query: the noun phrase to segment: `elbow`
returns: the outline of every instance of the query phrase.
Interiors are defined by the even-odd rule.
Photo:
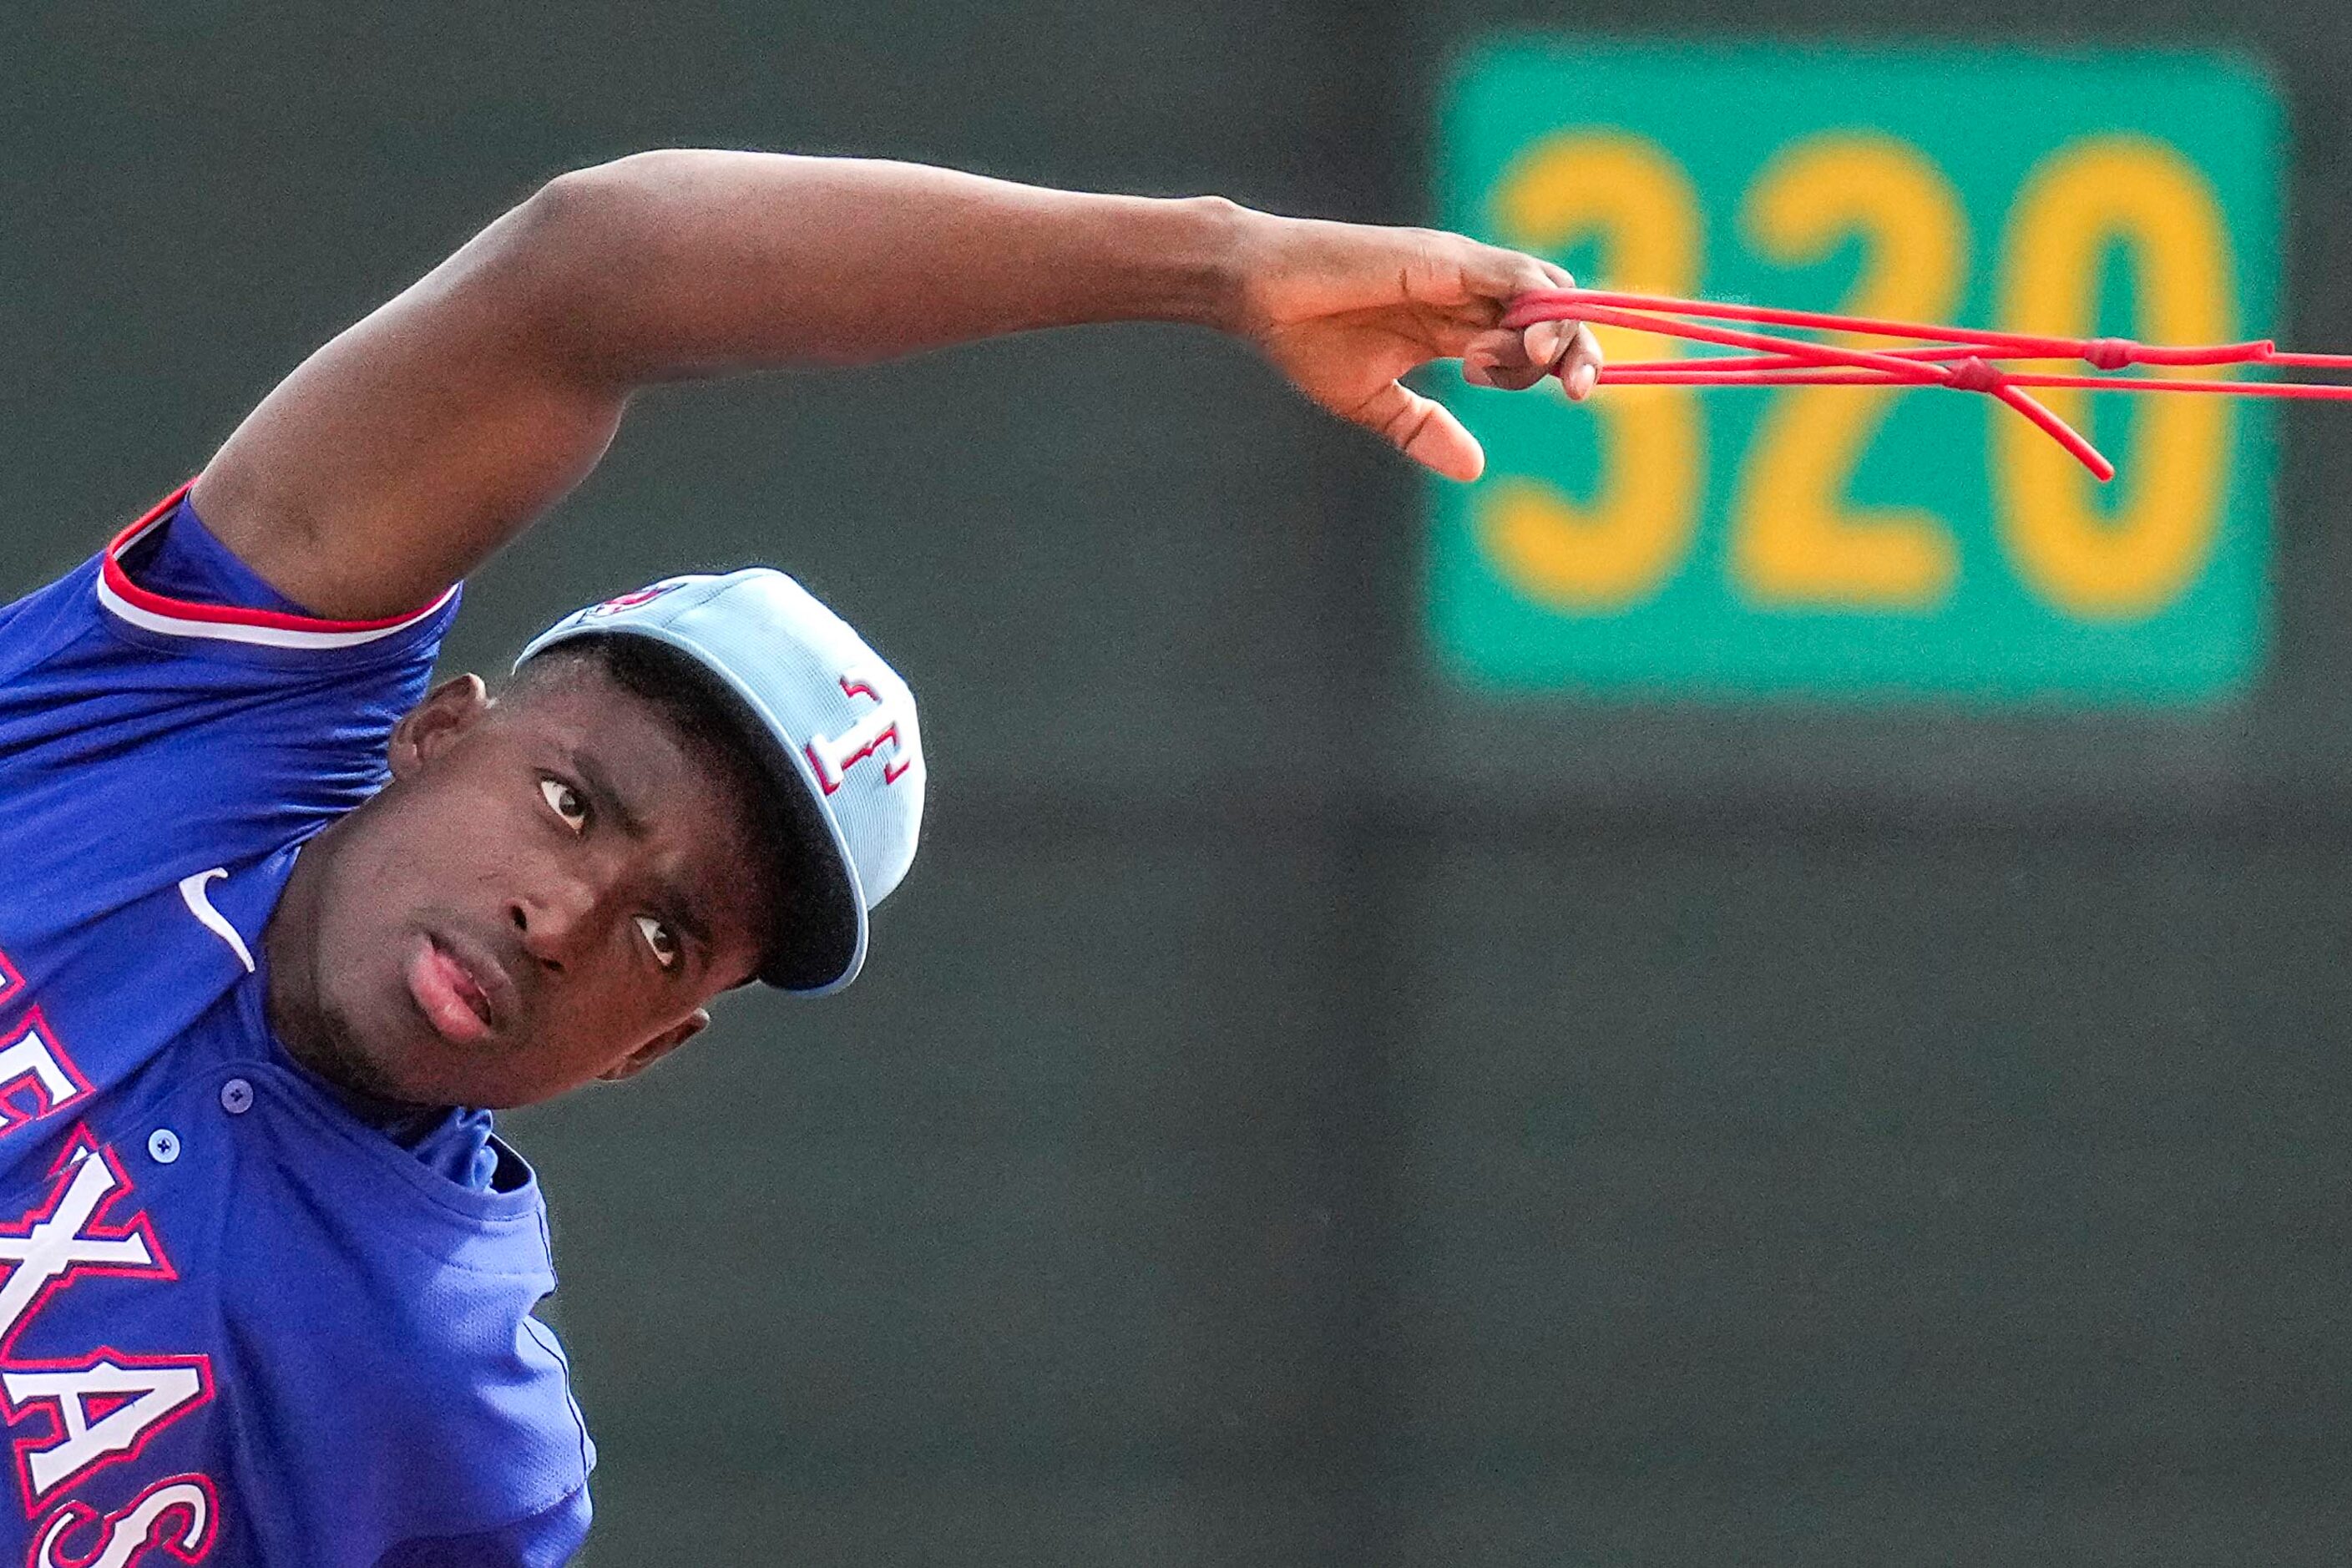
[[[659,276],[676,239],[656,164],[670,155],[651,153],[564,174],[546,182],[483,235],[471,281],[491,291],[548,342],[571,344],[585,369],[604,377],[626,371],[621,329],[627,322],[633,301],[644,298],[646,279]]]
[[[683,148],[643,152],[559,174],[547,181],[522,205],[525,210],[537,209],[541,215],[569,218],[605,216],[646,206],[679,182],[702,154]]]
[[[625,286],[677,261],[703,226],[712,204],[712,159],[726,156],[695,150],[672,149],[641,153],[557,175],[544,184],[509,215],[515,248],[540,263],[606,288]]]
[[[593,268],[623,258],[632,243],[657,230],[659,179],[651,165],[671,155],[658,153],[639,154],[561,174],[546,182],[509,215],[513,247],[541,258],[583,262]]]
[[[663,149],[638,153],[557,175],[540,187],[518,210],[531,216],[535,225],[563,234],[591,237],[634,236],[644,241],[656,241],[722,192],[731,161],[743,155],[697,149]]]

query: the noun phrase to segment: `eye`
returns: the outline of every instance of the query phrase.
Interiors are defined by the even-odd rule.
[[[662,968],[673,968],[679,957],[679,945],[675,935],[667,925],[651,916],[640,915],[635,917],[637,926]]]
[[[584,828],[588,816],[587,805],[574,789],[556,779],[543,777],[540,785],[542,795],[551,809],[576,834]]]

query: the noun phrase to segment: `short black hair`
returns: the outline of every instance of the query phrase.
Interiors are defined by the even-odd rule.
[[[654,709],[743,809],[772,920],[754,979],[778,972],[780,934],[807,929],[822,915],[824,888],[836,879],[812,833],[822,832],[809,811],[775,785],[772,763],[757,751],[765,734],[742,702],[714,673],[683,651],[646,637],[601,632],[568,638],[532,657],[518,670],[513,690],[526,690],[541,679],[580,668],[593,668],[616,687]]]

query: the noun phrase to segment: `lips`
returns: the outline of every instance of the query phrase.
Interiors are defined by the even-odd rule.
[[[511,987],[504,972],[489,955],[464,952],[462,943],[420,935],[406,962],[404,975],[413,999],[434,1029],[451,1044],[472,1045],[487,1037],[496,1027],[503,1011],[499,998]]]

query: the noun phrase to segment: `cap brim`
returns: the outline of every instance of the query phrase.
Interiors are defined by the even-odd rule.
[[[868,931],[866,903],[842,831],[797,738],[790,735],[761,701],[706,650],[666,625],[592,625],[540,638],[525,650],[524,660],[554,646],[585,637],[633,637],[676,648],[715,703],[733,720],[737,734],[773,792],[772,798],[796,837],[787,858],[796,874],[782,879],[767,952],[757,977],[766,984],[800,994],[821,995],[840,989],[856,978],[866,956]]]

